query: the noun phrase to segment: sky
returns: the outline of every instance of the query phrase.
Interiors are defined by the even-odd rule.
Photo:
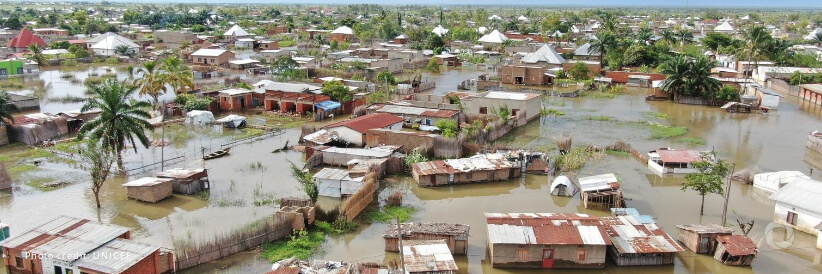
[[[446,6],[467,5],[509,5],[532,6],[570,6],[595,7],[618,6],[651,7],[674,7],[685,8],[686,4],[690,7],[722,7],[745,8],[769,7],[788,8],[822,8],[822,0],[693,0],[681,0],[673,1],[659,0],[655,1],[641,0],[574,0],[570,1],[560,0],[519,0],[515,1],[505,0],[451,0],[447,1],[439,0],[393,0],[389,1],[383,0],[233,0],[115,0],[108,0],[112,2],[133,2],[182,3],[255,3],[328,4],[386,4],[399,5],[412,4]]]

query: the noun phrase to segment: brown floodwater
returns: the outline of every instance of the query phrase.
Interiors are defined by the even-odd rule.
[[[803,146],[807,133],[822,127],[820,109],[788,97],[783,99],[779,109],[768,114],[729,114],[714,108],[644,101],[645,89],[628,88],[625,94],[612,99],[583,98],[546,98],[546,107],[566,112],[564,116],[547,116],[525,125],[499,141],[511,146],[550,150],[554,147],[552,137],[572,134],[575,144],[607,145],[622,140],[643,152],[661,147],[715,150],[723,159],[736,164],[736,169],[755,168],[762,172],[782,170],[799,170],[807,173],[814,167],[804,159],[821,159],[822,155],[808,154]],[[271,214],[277,209],[270,206],[254,207],[252,201],[298,195],[297,183],[290,177],[287,161],[302,163],[299,152],[269,153],[275,148],[298,138],[299,130],[289,130],[286,134],[234,147],[228,157],[206,161],[213,187],[207,198],[178,195],[157,204],[145,204],[127,199],[121,183],[147,175],[152,172],[111,179],[103,190],[103,210],[97,211],[83,172],[66,172],[76,183],[51,191],[42,191],[17,183],[14,193],[0,192],[0,220],[12,226],[12,232],[25,230],[57,215],[64,214],[133,228],[137,240],[169,247],[174,242],[191,242],[211,237],[217,233],[243,226]],[[499,182],[436,188],[421,188],[408,176],[386,177],[380,188],[380,199],[397,190],[406,193],[404,202],[417,208],[412,221],[465,223],[471,226],[468,255],[455,257],[461,273],[544,273],[544,270],[492,269],[486,250],[486,228],[483,212],[577,212],[606,217],[610,212],[584,209],[578,197],[555,197],[548,193],[552,176],[530,174],[518,179]],[[750,267],[729,267],[716,262],[711,256],[694,254],[688,251],[679,253],[673,266],[638,267],[617,267],[611,263],[603,270],[550,270],[559,273],[822,273],[819,263],[822,253],[814,247],[816,238],[797,231],[792,246],[777,250],[765,243],[766,237],[784,237],[782,229],[766,235],[765,227],[772,220],[773,206],[766,194],[734,181],[731,189],[728,221],[733,225],[738,217],[755,220],[756,224],[749,236],[761,244],[759,256]],[[646,165],[629,156],[607,155],[569,176],[575,177],[614,172],[623,180],[623,189],[627,205],[654,217],[662,228],[676,238],[676,224],[719,223],[724,199],[718,195],[706,196],[705,216],[699,216],[699,197],[694,191],[680,191],[683,177],[658,177]],[[385,253],[382,235],[388,224],[361,224],[355,232],[330,237],[313,259],[383,261],[399,259],[396,253]],[[187,160],[174,166],[202,167],[200,147],[214,148],[244,133],[215,127],[189,127],[167,129],[165,138],[173,143],[165,149],[166,158],[185,154]],[[254,250],[188,270],[183,273],[263,273],[272,265]],[[454,90],[457,83],[481,73],[473,69],[450,69],[437,76],[425,76],[438,82],[437,95]],[[648,121],[689,128],[684,136],[652,141]],[[160,160],[160,147],[126,153],[126,165],[134,167]],[[68,163],[53,163],[41,168],[51,172],[74,170]],[[704,145],[690,145],[681,140],[686,137],[704,139]],[[323,205],[338,204],[338,199],[320,199]],[[671,118],[663,119],[648,112],[667,114]]]

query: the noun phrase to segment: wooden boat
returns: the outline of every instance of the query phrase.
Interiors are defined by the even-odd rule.
[[[230,147],[227,148],[223,149],[222,149],[203,156],[203,159],[206,160],[222,157],[228,154],[230,150]]]

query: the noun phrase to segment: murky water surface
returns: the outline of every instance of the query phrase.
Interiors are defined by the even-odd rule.
[[[48,163],[40,167],[45,172],[58,172],[77,182],[53,191],[41,191],[18,182],[14,192],[0,192],[0,220],[11,225],[13,233],[27,229],[60,214],[85,218],[130,227],[137,240],[168,247],[173,243],[207,239],[218,233],[240,227],[272,214],[277,208],[270,206],[254,206],[252,202],[301,194],[289,173],[287,161],[302,162],[299,152],[270,153],[289,139],[292,143],[299,137],[298,130],[289,130],[286,134],[236,146],[228,157],[202,162],[200,148],[218,149],[219,145],[242,136],[244,132],[216,127],[187,127],[168,128],[165,137],[173,143],[163,151],[166,158],[185,156],[185,160],[171,166],[178,167],[207,167],[213,187],[208,195],[191,196],[177,195],[156,204],[146,204],[127,199],[122,182],[153,174],[156,169],[110,179],[103,190],[103,208],[97,211],[84,173],[65,163]],[[554,137],[572,133],[575,144],[594,144],[602,146],[621,140],[642,151],[665,147],[715,150],[724,159],[736,164],[736,170],[755,168],[761,172],[787,170],[809,171],[822,168],[805,162],[821,162],[822,156],[805,150],[804,141],[808,132],[822,128],[820,109],[789,97],[783,99],[779,109],[768,114],[728,114],[716,108],[675,104],[671,102],[648,102],[643,99],[646,90],[628,89],[625,94],[612,99],[582,98],[546,98],[546,106],[565,112],[564,116],[547,116],[518,129],[499,141],[512,146],[552,150]],[[398,189],[407,193],[405,202],[418,208],[413,221],[466,223],[471,226],[468,256],[455,256],[462,273],[536,273],[544,270],[491,269],[486,247],[484,212],[577,212],[606,217],[609,213],[582,208],[579,197],[555,197],[548,194],[552,176],[527,175],[522,178],[500,182],[437,188],[418,188],[410,177],[390,177],[382,185],[381,198]],[[551,270],[558,273],[822,273],[819,263],[822,253],[814,248],[816,237],[797,232],[790,248],[776,249],[767,245],[765,226],[772,220],[773,206],[765,194],[734,181],[731,191],[728,222],[734,223],[737,216],[755,220],[756,224],[750,236],[761,244],[759,256],[751,267],[726,267],[709,256],[680,252],[674,266],[644,267],[617,267],[610,264],[603,270],[577,271]],[[613,172],[622,178],[627,205],[655,217],[660,226],[676,238],[676,224],[720,222],[723,201],[720,195],[706,196],[705,216],[699,216],[699,196],[693,191],[681,191],[682,177],[659,177],[633,157],[608,155],[570,176],[574,177]],[[398,259],[397,254],[383,252],[382,234],[388,225],[382,224],[363,225],[355,232],[330,238],[315,258],[333,260],[364,260],[377,261]],[[262,273],[271,267],[257,252],[251,251],[189,270],[184,273]],[[481,73],[472,69],[461,69],[425,77],[437,82],[436,95],[453,91],[458,83]],[[67,72],[45,71],[39,79],[49,84],[44,97],[55,97],[84,92],[71,83],[63,84],[59,75]],[[131,169],[160,160],[161,147],[126,152],[126,164]],[[689,128],[684,136],[650,141],[649,121]],[[82,103],[45,103],[42,111],[55,112],[79,108]],[[694,145],[684,142],[683,137],[704,139],[704,145]],[[776,230],[771,237],[783,237],[783,230]],[[662,119],[650,112],[667,114],[668,119]],[[158,129],[151,135],[158,139],[162,132]],[[818,170],[812,176],[821,180]],[[117,78],[128,77],[120,71]]]

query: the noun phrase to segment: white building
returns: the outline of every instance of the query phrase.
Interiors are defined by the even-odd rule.
[[[808,179],[797,179],[779,189],[768,198],[775,201],[774,216],[774,221],[785,226],[814,235],[820,235],[819,231],[816,227],[822,222],[822,203],[818,202],[822,199],[822,182]]]
[[[250,38],[240,38],[235,41],[235,47],[242,48],[253,48],[255,40]]]
[[[755,188],[770,192],[774,192],[793,181],[798,180],[809,180],[811,178],[798,171],[779,171],[777,172],[762,173],[754,175],[753,185]]]
[[[136,44],[127,38],[121,36],[116,34],[111,34],[106,37],[100,41],[96,43],[90,47],[96,55],[106,56],[110,56],[118,54],[117,52],[118,48],[127,47],[126,54],[136,54],[140,51],[140,46]]]
[[[323,128],[329,132],[336,133],[342,141],[358,146],[361,146],[365,144],[365,135],[369,129],[380,129],[401,130],[404,119],[395,115],[384,113],[374,113],[343,121],[331,124],[324,127]]]
[[[324,168],[312,176],[318,188],[319,195],[322,196],[340,198],[344,196],[352,195],[362,188],[363,184],[362,182],[365,177],[351,178],[348,171],[344,170],[328,168]]]

